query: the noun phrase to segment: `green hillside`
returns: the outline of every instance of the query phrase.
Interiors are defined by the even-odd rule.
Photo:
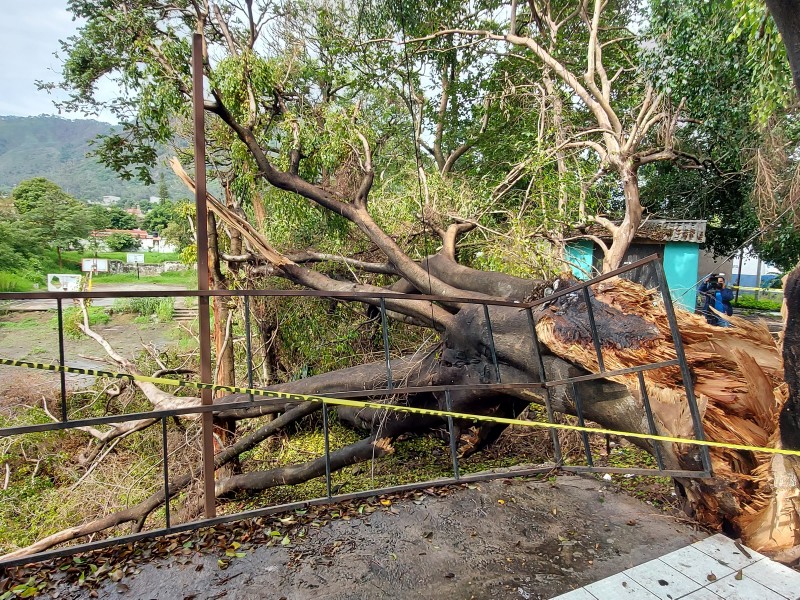
[[[52,116],[42,115],[34,117],[0,116],[0,194],[8,192],[21,181],[34,177],[44,177],[56,183],[72,196],[86,200],[95,200],[107,195],[119,196],[124,199],[139,199],[158,195],[158,183],[148,186],[135,181],[123,181],[112,171],[86,155],[90,148],[90,141],[96,137],[111,131],[112,125],[92,120],[70,120]],[[168,167],[161,165],[153,177],[158,182],[159,173],[163,173],[171,196],[175,198],[188,196],[186,188],[177,179]]]

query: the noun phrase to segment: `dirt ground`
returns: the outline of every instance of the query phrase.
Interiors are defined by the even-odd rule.
[[[223,550],[201,552],[174,544],[170,555],[133,562],[126,576],[116,582],[107,579],[93,592],[63,583],[54,588],[58,598],[97,598],[210,600],[215,599],[354,600],[395,598],[452,599],[547,599],[644,562],[705,537],[704,533],[610,487],[604,482],[589,476],[560,476],[554,480],[507,479],[462,486],[443,496],[425,492],[406,500],[380,504],[381,510],[355,518],[334,520],[285,546],[241,545],[238,558],[227,558]]]
[[[52,322],[56,313],[50,311],[8,313],[0,317],[4,322],[25,323],[23,328],[0,327],[0,357],[48,363],[58,363],[58,331]],[[112,346],[125,356],[133,356],[142,350],[144,344],[152,344],[161,350],[174,343],[170,330],[177,326],[154,323],[139,324],[133,322],[135,314],[119,314],[113,316],[108,324],[95,326],[96,331],[107,339]],[[56,373],[18,367],[0,366],[0,410],[26,399],[57,394],[60,387],[60,379]],[[67,364],[74,367],[109,369],[104,350],[94,341],[85,336],[78,340],[65,339],[65,359]],[[67,389],[78,389],[91,385],[93,377],[67,374]]]

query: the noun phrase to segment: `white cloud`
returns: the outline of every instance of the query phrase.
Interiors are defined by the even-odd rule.
[[[58,114],[53,104],[54,97],[36,87],[35,81],[58,81],[62,62],[54,55],[61,50],[59,41],[75,33],[79,24],[66,9],[66,0],[35,0],[31,2],[21,2],[17,0],[0,0],[0,13],[3,17],[0,21],[0,115],[10,115],[23,116],[43,114]],[[82,115],[67,115],[76,118]],[[104,115],[106,121],[109,115]]]

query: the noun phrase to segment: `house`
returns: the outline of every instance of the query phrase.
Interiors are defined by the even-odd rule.
[[[102,244],[104,239],[114,234],[128,234],[139,240],[140,245],[140,249],[148,252],[169,253],[177,252],[178,248],[174,245],[161,238],[157,232],[150,232],[140,229],[125,230],[113,229],[105,229],[92,232],[91,236],[97,239]]]
[[[623,260],[623,266],[657,253],[662,263],[671,295],[675,303],[690,311],[695,309],[697,283],[705,273],[701,273],[701,255],[705,258],[706,253],[700,250],[700,245],[705,242],[706,220],[673,220],[649,219],[641,225]],[[577,278],[586,279],[599,272],[603,257],[602,250],[590,239],[575,239],[566,244],[565,258]],[[656,273],[649,264],[626,273],[624,277],[640,283],[646,287],[653,287],[657,285]],[[610,246],[611,238],[609,231],[597,224],[591,224],[576,232],[570,237],[591,236],[600,238]],[[723,272],[723,268],[713,265],[717,272]]]
[[[144,214],[141,209],[137,206],[138,207],[129,208],[125,209],[125,212],[129,214],[138,218],[143,218]]]

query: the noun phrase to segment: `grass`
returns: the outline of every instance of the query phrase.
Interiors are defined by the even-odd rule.
[[[23,330],[35,328],[41,324],[35,319],[30,317],[26,317],[19,321],[0,321],[0,329],[11,330]]]
[[[738,300],[732,303],[733,308],[754,310],[771,311],[780,311],[782,302],[768,299],[756,299],[755,296],[741,295]]]
[[[137,277],[137,273],[128,273],[105,275],[101,274],[93,277],[93,282],[106,284],[135,283],[168,284],[185,286],[188,289],[197,289],[197,274],[195,270],[187,270],[185,271],[171,271],[163,273],[159,275]]]
[[[34,260],[35,265],[23,272],[6,272],[0,271],[0,292],[25,292],[34,290],[37,286],[41,288],[46,287],[46,275],[50,273],[70,273],[81,274],[81,258],[96,256],[94,252],[88,249],[84,251],[63,251],[61,265],[55,250],[48,250]],[[186,272],[171,272],[163,274],[170,281],[165,281],[158,276],[142,277],[140,281],[135,274],[102,275],[96,276],[98,280],[114,283],[176,283],[191,286],[193,281],[196,287],[196,275],[186,275],[194,271]],[[145,264],[158,264],[170,261],[180,261],[180,255],[176,253],[137,252],[145,255]],[[126,261],[127,252],[97,252],[97,258]]]
[[[34,289],[34,284],[26,278],[14,273],[4,272],[0,271],[0,292],[26,292]]]

